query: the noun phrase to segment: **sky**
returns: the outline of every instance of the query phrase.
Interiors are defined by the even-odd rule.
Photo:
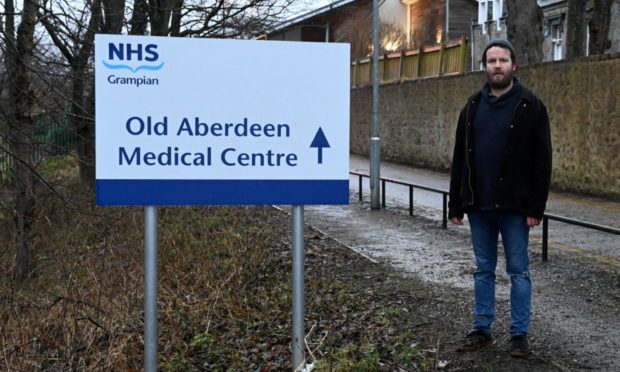
[[[312,10],[316,9],[334,2],[338,0],[299,0],[300,5],[300,9],[299,14],[302,14]]]

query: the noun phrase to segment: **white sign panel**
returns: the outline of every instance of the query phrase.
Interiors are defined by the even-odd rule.
[[[97,35],[95,56],[96,70],[96,163],[97,205],[257,204],[348,204],[349,116],[349,44],[177,38],[110,35]]]

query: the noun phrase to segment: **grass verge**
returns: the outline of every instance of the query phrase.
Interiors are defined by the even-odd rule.
[[[136,207],[98,207],[93,205],[93,196],[73,184],[60,189],[65,200],[48,195],[39,197],[33,239],[37,260],[36,275],[20,284],[12,280],[13,226],[9,202],[0,215],[0,232],[4,238],[0,244],[0,365],[8,370],[133,370],[143,367],[143,209]],[[291,370],[291,266],[290,217],[270,207],[242,207],[180,207],[160,208],[158,326],[159,368],[170,371],[205,370]],[[306,228],[306,329],[309,333],[307,356],[317,371],[382,370],[390,366],[419,370],[432,369],[435,351],[417,347],[411,321],[412,305],[406,298],[419,289],[412,281],[403,286],[401,277],[387,268],[369,262],[316,232]],[[58,182],[75,178],[73,161],[54,160],[44,170]]]

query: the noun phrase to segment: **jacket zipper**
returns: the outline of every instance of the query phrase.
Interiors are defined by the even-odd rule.
[[[522,98],[519,98],[519,100],[513,111],[513,114],[510,121],[509,125],[509,129],[513,129],[516,122],[517,116],[517,112],[522,103],[525,105]],[[510,131],[508,132],[508,136],[506,139],[506,146],[505,144],[506,148],[508,144],[508,139],[511,135]],[[496,199],[495,205],[499,207],[499,203]],[[501,173],[500,175],[500,179],[502,177]],[[504,154],[505,158],[506,154]]]

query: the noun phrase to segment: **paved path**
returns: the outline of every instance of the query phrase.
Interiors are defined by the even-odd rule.
[[[564,193],[557,193],[551,192],[546,212],[602,225],[620,228],[620,203],[598,198],[580,196]],[[549,236],[552,245],[559,249],[564,249],[589,251],[595,254],[620,260],[620,236],[554,221],[550,221]],[[449,175],[445,173],[435,172],[424,169],[408,167],[384,162],[381,168],[381,176],[438,188],[448,190],[449,186]],[[442,199],[439,194],[418,190],[414,190],[414,205],[423,208],[415,214],[441,218]],[[407,208],[409,195],[407,187],[394,184],[387,184],[387,207],[396,207]],[[350,170],[364,173],[368,173],[369,163],[366,158],[351,155]],[[539,242],[542,238],[542,229],[538,228],[532,232],[532,239]],[[363,186],[365,193],[365,201],[369,201],[369,180],[365,177]],[[352,175],[350,186],[352,190],[358,191],[358,178]]]

